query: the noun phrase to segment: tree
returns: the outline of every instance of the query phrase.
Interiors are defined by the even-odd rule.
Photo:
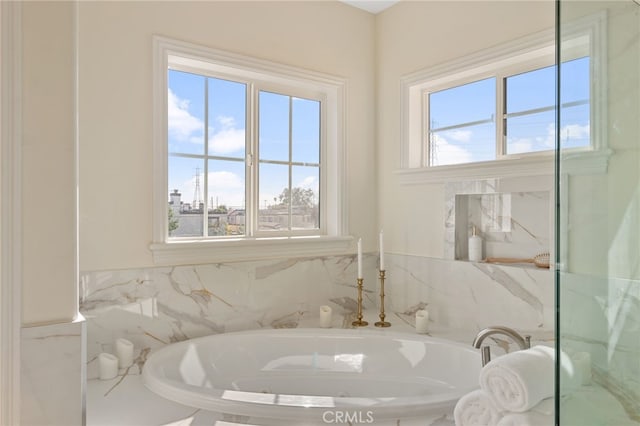
[[[306,189],[298,187],[294,187],[292,191],[292,206],[299,207],[305,207],[309,208],[314,207],[315,203],[314,202],[315,194],[313,190],[309,188]],[[279,196],[278,198],[280,205],[284,206],[288,206],[290,201],[289,193],[290,194],[289,188],[285,188]]]
[[[174,213],[172,208],[168,208],[168,228],[170,236],[172,234],[171,233],[179,227],[179,222],[177,217],[175,217]]]
[[[220,205],[212,211],[212,213],[217,214],[224,214],[228,213],[228,209],[226,205],[222,204],[223,205]]]

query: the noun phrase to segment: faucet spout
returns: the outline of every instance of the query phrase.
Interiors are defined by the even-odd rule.
[[[498,334],[507,336],[517,343],[520,349],[526,349],[530,348],[530,336],[522,336],[517,332],[510,328],[502,326],[493,326],[484,329],[479,332],[472,343],[473,347],[478,349],[482,346],[482,342],[489,336]],[[482,366],[486,365],[490,360],[490,351],[488,345],[482,348]]]

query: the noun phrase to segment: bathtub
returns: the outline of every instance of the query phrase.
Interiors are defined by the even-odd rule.
[[[384,420],[396,422],[405,418],[435,419],[450,415],[457,400],[466,393],[478,387],[478,376],[481,365],[479,352],[470,346],[413,333],[398,333],[387,330],[341,329],[263,329],[252,331],[226,333],[199,338],[168,345],[152,353],[143,367],[143,381],[150,390],[165,398],[188,406],[251,419],[280,419],[272,424],[326,424],[330,423],[357,424],[382,424]]]

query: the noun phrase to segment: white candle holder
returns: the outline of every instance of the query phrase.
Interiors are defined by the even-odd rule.
[[[380,270],[379,275],[381,286],[380,294],[381,302],[380,312],[379,316],[380,320],[374,324],[377,327],[382,327],[384,328],[392,326],[390,322],[385,321],[385,317],[384,300],[385,295],[384,291],[385,279],[385,270]]]
[[[99,367],[99,380],[109,380],[115,378],[118,374],[118,358],[110,353],[100,353],[98,357]]]
[[[324,305],[320,307],[320,320],[319,320],[321,329],[322,328],[329,328],[331,327],[332,319],[332,310],[330,306]]]
[[[415,315],[415,328],[417,333],[422,334],[427,334],[429,327],[428,323],[429,321],[429,312],[426,310],[418,310]]]
[[[116,352],[119,363],[119,368],[127,368],[133,364],[133,357],[134,347],[133,343],[126,339],[122,338],[118,338],[116,341]]]
[[[357,303],[357,320],[353,321],[352,325],[357,327],[366,326],[368,325],[368,322],[363,320],[362,305],[363,297],[362,299],[363,283],[363,278],[358,278],[357,281],[358,296]]]

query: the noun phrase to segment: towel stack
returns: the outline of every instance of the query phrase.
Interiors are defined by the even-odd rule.
[[[515,352],[496,358],[483,367],[480,373],[480,388],[462,397],[455,406],[454,415],[456,426],[552,426],[554,422],[554,405],[555,349],[544,346],[537,346],[530,349]],[[590,374],[590,365],[582,367],[583,372],[577,371],[571,359],[563,353],[561,359],[563,387],[573,387],[587,383],[587,369]],[[584,353],[580,353],[581,360],[584,365]]]

